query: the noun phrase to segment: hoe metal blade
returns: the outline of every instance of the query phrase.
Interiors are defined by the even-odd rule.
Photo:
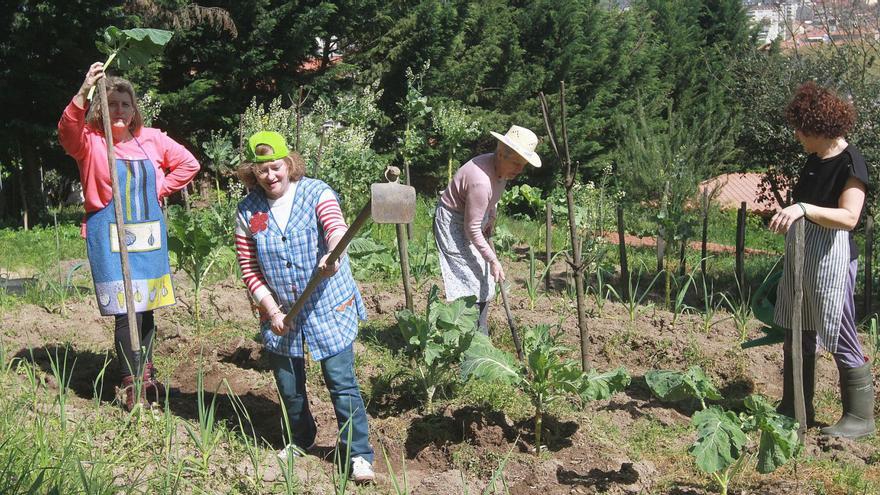
[[[371,217],[374,222],[382,224],[405,224],[413,221],[416,205],[416,192],[414,187],[392,182],[387,183],[375,183],[371,185]]]

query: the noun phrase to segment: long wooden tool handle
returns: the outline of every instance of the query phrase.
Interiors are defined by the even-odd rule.
[[[517,330],[508,301],[507,292],[503,281],[499,283],[500,290],[502,297],[502,301],[508,323],[510,328],[518,359],[522,362],[524,358],[523,355],[522,347]]]
[[[371,200],[369,200],[363,208],[329,256],[327,260],[327,265],[331,265],[338,260],[351,241],[369,217],[371,210]],[[285,316],[284,321],[285,327],[290,327],[293,323],[307,300],[314,291],[321,280],[322,276],[316,266],[315,271],[305,289],[299,294],[293,307],[289,313]]]
[[[115,163],[115,154],[113,141],[112,126],[110,119],[105,76],[97,84],[101,105],[103,125],[107,150],[107,156],[113,196],[117,238],[122,269],[125,301],[132,350],[134,354],[136,362],[130,364],[136,377],[140,376],[141,370],[138,356],[141,350],[140,331],[137,324],[136,315],[133,303],[134,299],[127,246],[125,239],[125,230],[117,167]]]
[[[502,302],[516,351],[518,359],[522,362],[524,360],[521,342],[518,333],[510,308],[506,289],[503,281],[498,283],[502,298]],[[488,239],[491,248],[497,258],[497,252],[495,252],[494,243],[491,239]],[[491,276],[491,269],[489,276]]]

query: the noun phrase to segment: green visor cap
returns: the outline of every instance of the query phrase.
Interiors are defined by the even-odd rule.
[[[289,154],[285,138],[279,133],[272,131],[260,131],[251,136],[248,140],[247,147],[245,151],[245,157],[248,162],[259,163],[273,161],[283,158]],[[267,155],[257,155],[256,150],[258,145],[269,145],[272,149],[274,153]]]

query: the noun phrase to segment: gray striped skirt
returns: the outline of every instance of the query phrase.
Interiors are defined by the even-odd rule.
[[[819,342],[827,351],[834,353],[837,349],[846,294],[846,289],[850,260],[849,232],[841,229],[829,229],[806,220],[804,233],[805,249],[803,276],[802,329],[818,332]],[[795,286],[793,273],[795,260],[794,229],[790,229],[786,237],[783,275],[777,289],[777,298],[774,315],[774,322],[781,327],[790,329]]]

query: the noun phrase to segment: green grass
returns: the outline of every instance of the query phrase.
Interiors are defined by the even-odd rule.
[[[0,229],[0,268],[9,271],[18,271],[42,273],[57,268],[57,260],[80,259],[86,259],[85,242],[80,235],[80,224],[59,224],[58,231],[61,249],[60,254],[56,246],[55,227],[45,227],[39,226],[27,231],[19,229]]]

